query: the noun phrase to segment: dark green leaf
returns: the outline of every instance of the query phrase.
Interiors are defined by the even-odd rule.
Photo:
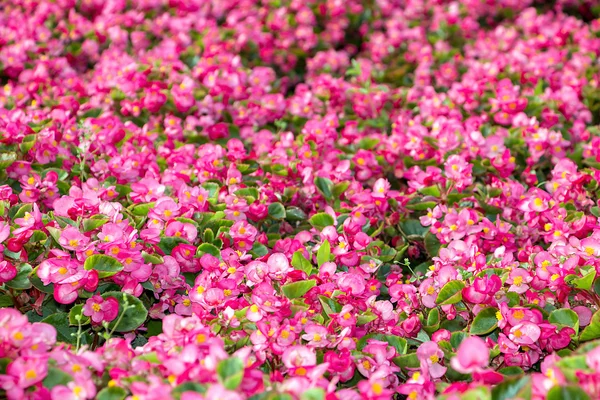
[[[368,344],[368,340],[371,339],[389,343],[388,344],[396,349],[396,354],[401,355],[406,353],[408,344],[406,339],[397,336],[391,335],[387,335],[374,333],[363,336],[357,343],[357,349],[361,350]]]
[[[69,322],[69,317],[67,313],[62,312],[58,312],[50,315],[47,317],[41,320],[41,322],[49,324],[55,327],[57,332],[57,341],[63,342],[71,344],[76,344],[76,337],[71,334],[77,333],[77,328],[70,327]]]
[[[497,328],[498,320],[496,316],[498,309],[493,307],[487,307],[482,310],[477,314],[472,323],[470,329],[470,335],[486,335],[490,333]]]
[[[108,325],[111,330],[120,319],[118,326],[116,326],[115,331],[120,332],[128,332],[134,330],[143,324],[147,317],[148,313],[142,302],[138,298],[126,293],[113,291],[115,292],[106,292],[102,294],[102,298],[115,297],[119,303],[119,313],[116,319]],[[125,311],[125,305],[126,301],[129,307]],[[119,318],[122,314],[123,318]]]
[[[271,203],[268,207],[268,215],[275,219],[284,219],[286,216],[286,212],[284,207],[281,203],[275,202],[276,203]]]
[[[434,257],[437,256],[441,247],[441,244],[436,235],[432,234],[431,232],[427,232],[424,237],[424,245],[427,252],[430,257]]]
[[[317,177],[314,181],[315,185],[319,191],[325,198],[325,199],[329,200],[333,199],[333,183],[330,179],[321,177]]]
[[[14,279],[5,283],[6,286],[13,289],[24,290],[31,288],[32,284],[29,278],[29,275],[32,271],[32,267],[28,264],[22,264],[17,268],[18,272]]]
[[[288,207],[285,212],[285,216],[286,220],[293,222],[306,220],[307,216],[305,212],[299,208],[294,206],[290,207]]]
[[[82,304],[78,304],[72,307],[69,313],[69,324],[72,326],[79,326],[79,322],[81,325],[85,325],[90,323],[90,318],[87,316],[83,315],[83,306]],[[80,319],[80,323],[77,319],[78,316]]]
[[[43,386],[47,388],[47,389],[51,389],[59,385],[66,385],[73,380],[71,375],[57,368],[53,367],[49,367],[47,375],[43,381]]]

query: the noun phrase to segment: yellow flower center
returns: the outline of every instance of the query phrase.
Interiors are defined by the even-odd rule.
[[[521,286],[523,282],[523,278],[522,276],[518,276],[513,279],[513,284],[517,286]]]
[[[380,383],[376,382],[374,383],[373,383],[371,388],[374,394],[379,395],[383,392],[383,387]]]
[[[35,379],[37,377],[37,373],[33,370],[31,369],[27,371],[26,370],[25,377],[27,379]]]
[[[523,336],[523,332],[522,334],[521,330],[517,329],[514,333],[514,336],[518,338],[521,338]]]

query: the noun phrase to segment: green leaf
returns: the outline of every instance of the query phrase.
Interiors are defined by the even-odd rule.
[[[47,317],[41,320],[41,322],[49,324],[55,327],[57,332],[57,341],[63,342],[71,344],[76,344],[76,337],[71,334],[76,334],[77,328],[69,327],[69,315],[63,312],[59,312],[50,315]]]
[[[557,385],[550,389],[547,395],[546,400],[591,400],[590,396],[582,389],[579,387],[574,385],[562,386]]]
[[[524,374],[524,370],[520,367],[515,366],[511,366],[509,367],[505,367],[498,370],[498,372],[506,376],[520,376]]]
[[[317,253],[317,262],[319,267],[326,262],[329,262],[330,258],[331,251],[329,241],[325,240],[321,245],[318,250]]]
[[[272,203],[268,206],[268,215],[275,219],[284,219],[286,216],[286,212],[284,207],[281,203],[278,202]]]
[[[14,304],[13,303],[12,297],[11,297],[7,295],[1,295],[0,298],[0,308],[13,307]]]
[[[304,390],[300,396],[300,400],[324,400],[325,398],[325,391],[321,388],[317,387],[313,387],[313,388],[306,390]]]
[[[244,372],[244,362],[240,358],[234,357],[229,358],[219,362],[216,369],[219,379],[219,380],[224,387],[229,390],[233,390],[237,389],[241,382],[243,378]]]
[[[253,201],[247,203],[250,203],[256,200],[260,197],[258,189],[254,188],[244,188],[238,190],[234,192],[235,195],[241,197],[249,198]]]
[[[377,341],[387,342],[388,344],[396,349],[396,354],[401,355],[406,353],[408,344],[407,340],[401,337],[392,335],[387,335],[374,333],[363,336],[357,343],[357,349],[362,350],[368,343],[366,342],[370,339],[379,340]]]
[[[334,299],[327,297],[323,295],[319,295],[318,297],[321,304],[326,315],[329,316],[332,314],[338,314],[340,313],[342,309],[342,305],[341,305]]]
[[[334,198],[338,198],[346,191],[350,184],[350,182],[348,181],[344,181],[334,185],[332,192]]]
[[[12,152],[8,153],[0,153],[0,171],[4,170],[14,163],[15,160],[16,162],[17,157],[16,153]]]
[[[325,227],[334,225],[336,223],[335,222],[334,218],[330,215],[326,213],[318,213],[314,215],[309,219],[309,223],[316,228],[317,228],[321,229]]]
[[[497,328],[498,320],[495,316],[499,309],[492,307],[487,307],[479,312],[474,319],[472,323],[469,331],[471,335],[480,335],[478,336],[486,335],[490,333]]]
[[[50,283],[49,285],[44,285],[40,278],[35,274],[32,274],[29,279],[32,284],[32,285],[43,293],[52,294],[54,293],[54,284]]]
[[[419,199],[416,202],[407,204],[406,207],[408,210],[422,211],[429,209],[433,209],[437,204],[436,202],[424,202]]]
[[[420,362],[416,354],[417,353],[410,353],[410,354],[398,356],[398,357],[393,358],[393,362],[398,366],[402,368],[409,368],[411,369],[420,367]]]
[[[600,338],[600,311],[596,311],[593,315],[589,325],[581,332],[579,339],[582,342]]]
[[[115,331],[120,332],[127,332],[135,330],[144,323],[148,315],[148,311],[144,306],[141,300],[129,294],[115,291],[102,293],[102,297],[105,299],[109,297],[115,297],[119,303],[119,313],[116,319],[109,323],[109,328],[112,329],[120,318],[119,326],[116,326]],[[125,303],[127,302],[129,308],[125,309]]]
[[[112,276],[123,270],[123,265],[116,259],[112,257],[104,255],[99,254],[95,254],[87,258],[84,263],[84,270],[94,270],[98,271],[99,278],[104,278]]]
[[[182,394],[186,392],[193,392],[203,394],[207,391],[207,387],[196,382],[189,382],[185,382],[177,386],[171,391],[171,395],[177,400],[179,400]]]
[[[142,251],[142,256],[145,263],[150,263],[154,265],[159,265],[164,263],[164,261],[163,257],[157,254],[150,254],[144,251]]]
[[[312,288],[316,285],[316,280],[313,279],[309,280],[299,281],[287,284],[281,287],[283,294],[289,299],[293,299],[301,297],[305,294]]]
[[[427,196],[431,196],[439,198],[441,195],[440,188],[436,185],[432,185],[434,186],[430,186],[417,190],[422,194]]]
[[[112,387],[107,387],[98,392],[96,399],[99,400],[124,400],[127,395],[127,391],[120,387],[114,386]]]
[[[303,252],[302,250],[297,250],[293,255],[292,259],[291,264],[295,269],[303,271],[308,275],[310,276],[312,272],[313,267],[309,260],[308,260],[304,257]]]
[[[325,199],[329,200],[333,199],[333,183],[330,179],[321,177],[316,177],[314,181],[315,185],[319,191],[324,197]]]
[[[156,352],[152,351],[154,352],[150,352],[142,354],[134,358],[136,359],[149,362],[150,363],[157,364],[161,364],[161,362]]]
[[[431,232],[427,232],[424,237],[424,245],[426,250],[430,257],[434,257],[437,256],[441,247],[441,244],[436,235],[432,234]]]
[[[531,379],[529,376],[515,379],[508,379],[498,385],[492,389],[492,400],[510,400],[518,398],[531,398]],[[524,395],[529,392],[528,396]]]
[[[562,326],[567,326],[573,328],[575,331],[575,335],[577,335],[579,331],[579,318],[577,314],[573,310],[564,308],[562,309],[558,309],[551,312],[548,319],[550,323]]]
[[[400,227],[403,233],[407,236],[418,236],[423,237],[430,228],[422,226],[418,220],[412,219],[408,219],[400,223]]]
[[[445,305],[459,303],[462,299],[462,290],[465,286],[465,283],[463,281],[453,280],[455,281],[450,281],[443,286],[438,295],[436,302],[439,305]]]
[[[78,304],[74,306],[73,307],[69,312],[69,324],[72,326],[78,326],[79,322],[77,321],[77,317],[80,317],[81,325],[86,325],[90,323],[90,317],[83,315],[83,304]]]
[[[48,238],[46,234],[42,231],[37,230],[35,231],[34,231],[28,242],[32,244],[45,241]]]
[[[47,375],[43,381],[43,386],[47,388],[47,389],[51,389],[59,385],[66,385],[73,380],[71,375],[57,368],[53,367],[49,367]]]
[[[592,266],[588,266],[588,268],[580,267],[583,276],[577,277],[576,275],[568,275],[565,279],[570,285],[578,289],[583,290],[590,290],[596,276],[596,269]],[[566,279],[572,276],[574,279]]]
[[[299,208],[294,206],[290,207],[288,207],[285,211],[285,216],[286,220],[293,222],[302,221],[306,220],[307,216],[305,212]]]
[[[268,248],[264,245],[256,241],[253,245],[251,252],[254,258],[258,258],[264,256],[269,252]]]
[[[458,348],[462,342],[463,341],[469,336],[466,332],[460,331],[456,331],[458,332],[453,332],[451,335],[450,343],[454,349],[458,349]]]
[[[179,237],[162,237],[158,245],[161,250],[167,255],[171,255],[172,250],[178,245],[182,243],[184,243],[188,244],[190,243],[186,240]]]
[[[148,215],[150,209],[154,207],[156,203],[152,202],[150,203],[144,203],[136,205],[132,208],[131,213],[134,215],[138,216],[142,216],[144,217]]]
[[[427,317],[427,326],[438,326],[440,322],[440,313],[438,307],[431,309]]]
[[[207,253],[212,255],[218,258],[221,256],[221,252],[215,245],[208,243],[203,243],[197,247],[197,254],[203,253]]]
[[[100,227],[109,221],[109,219],[101,215],[95,215],[88,219],[83,220],[83,231],[85,232],[89,232],[94,230]]]
[[[32,284],[29,278],[29,276],[32,271],[32,267],[28,264],[22,264],[18,268],[18,272],[14,279],[5,283],[6,286],[13,289],[24,290],[31,288]]]
[[[359,141],[358,146],[360,149],[369,150],[373,149],[378,143],[379,145],[380,139],[378,138],[368,137],[364,137]]]
[[[357,324],[358,326],[362,326],[377,319],[379,317],[371,312],[367,312],[363,314],[359,314],[357,317]]]

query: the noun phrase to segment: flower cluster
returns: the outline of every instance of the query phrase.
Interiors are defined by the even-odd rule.
[[[14,0],[0,7],[0,261],[0,398],[14,399],[191,400],[228,399],[359,400],[459,398],[596,399],[600,397],[600,175],[600,11],[593,1],[437,0],[266,0]]]

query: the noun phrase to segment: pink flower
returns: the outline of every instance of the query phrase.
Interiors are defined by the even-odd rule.
[[[87,300],[83,308],[83,315],[90,317],[93,323],[98,324],[105,322],[111,322],[117,317],[119,310],[119,304],[116,298],[112,297],[108,297],[105,299],[100,295],[95,295]]]
[[[61,232],[59,240],[59,244],[64,248],[70,250],[79,250],[84,247],[89,243],[90,239],[82,234],[81,234],[79,230],[71,226],[68,226]]]
[[[530,345],[535,343],[539,338],[541,334],[541,330],[539,326],[533,323],[525,321],[517,325],[513,326],[510,330],[509,338],[514,342],[520,345]]]
[[[444,375],[447,369],[446,367],[442,366],[440,362],[444,359],[444,354],[436,342],[429,341],[420,345],[417,351],[417,356],[421,364],[421,368],[429,372],[432,378],[437,379]]]
[[[267,261],[269,276],[275,280],[283,280],[289,272],[290,272],[294,269],[290,265],[287,257],[282,253],[275,253],[270,255]]]
[[[0,261],[0,284],[10,281],[15,278],[17,274],[17,270],[14,265],[5,260],[4,261]]]
[[[456,356],[450,360],[452,368],[461,373],[467,374],[472,372],[479,371],[488,366],[490,350],[484,341],[480,338],[476,336],[470,336],[463,341],[458,348]]]
[[[26,356],[18,358],[9,364],[6,371],[7,375],[16,378],[16,385],[21,388],[27,388],[41,381],[46,377],[48,369],[47,356]]]
[[[181,237],[191,242],[195,240],[197,236],[197,228],[193,224],[189,223],[184,223],[174,220],[167,225],[165,232],[165,236],[174,237]]]
[[[285,350],[282,356],[282,361],[286,368],[291,369],[302,367],[308,367],[315,366],[317,362],[316,354],[314,350],[308,347],[304,346],[296,345],[298,346],[292,346]]]

